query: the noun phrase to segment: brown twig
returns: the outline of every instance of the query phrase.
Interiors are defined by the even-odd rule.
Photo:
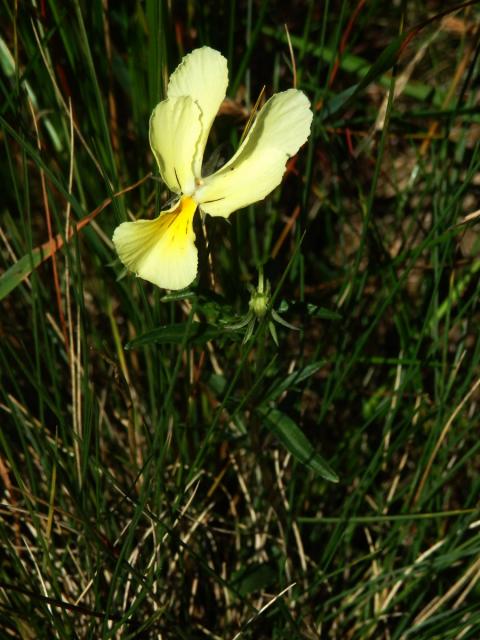
[[[343,33],[339,45],[338,53],[330,76],[328,84],[331,89],[332,86],[340,66],[340,57],[344,52],[349,38],[354,25],[361,11],[366,4],[366,0],[360,0],[352,14],[344,32]]]
[[[134,189],[151,177],[151,171],[148,174],[133,184],[117,192],[110,197],[105,199],[98,207],[70,228],[70,232],[65,238],[60,234],[38,247],[42,254],[42,259],[40,264],[55,254],[64,244],[65,239],[68,242],[74,235],[87,225],[110,204],[112,203],[114,199]]]
[[[56,258],[53,252],[52,257],[52,268],[59,318],[66,350],[68,354],[68,336],[63,307],[62,297]],[[40,167],[40,176],[43,200],[49,242],[53,241],[53,234],[47,189],[44,171]],[[37,117],[32,103],[29,99],[29,105],[31,112],[37,139],[37,146],[40,153],[43,150],[37,121]]]
[[[279,252],[288,234],[292,228],[300,213],[301,209],[299,205],[297,205],[294,210],[292,214],[288,219],[280,235],[271,252],[271,258],[274,259]]]

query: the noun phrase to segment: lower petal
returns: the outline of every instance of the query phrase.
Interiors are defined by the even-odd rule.
[[[195,279],[197,272],[198,258],[193,227],[193,219],[197,204],[192,198],[184,196],[172,208],[153,220],[140,220],[133,222],[124,222],[117,227],[113,236],[113,242],[120,259],[126,267],[140,277],[162,288],[177,290],[187,286]]]

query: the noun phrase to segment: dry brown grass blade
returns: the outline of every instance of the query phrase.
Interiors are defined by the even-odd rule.
[[[342,35],[338,49],[338,53],[329,78],[328,86],[332,87],[334,81],[340,67],[340,59],[345,50],[352,30],[360,14],[366,3],[366,0],[360,0],[353,11],[348,23]]]
[[[52,268],[54,285],[60,324],[62,331],[63,338],[67,353],[68,351],[68,336],[67,329],[63,307],[62,297],[57,264],[55,253],[52,253]],[[46,181],[44,171],[40,168],[40,173],[41,189],[42,193],[44,210],[49,240],[50,244],[53,240],[53,234],[50,209],[49,205]],[[31,100],[28,102],[31,113],[35,131],[37,143],[37,148],[41,154],[42,149],[42,144],[38,124],[38,118]]]
[[[453,585],[442,597],[434,599],[432,602],[419,613],[415,620],[415,625],[419,625],[425,622],[429,618],[441,607],[457,593],[465,583],[469,581],[474,575],[478,581],[478,577],[480,568],[480,559],[477,559]]]
[[[292,83],[293,88],[297,88],[297,73],[295,57],[289,32],[287,24],[284,24],[289,51],[292,66],[293,80],[293,85]]]
[[[105,48],[108,61],[109,61],[108,68],[110,72],[108,79],[108,101],[110,120],[110,127],[112,146],[113,150],[117,155],[121,147],[118,130],[118,124],[117,109],[114,91],[113,88],[113,76],[111,71],[113,67],[112,58],[112,48],[109,22],[108,18],[109,12],[108,0],[102,0],[103,10],[103,28],[104,32]]]
[[[446,96],[442,104],[442,109],[446,109],[456,94],[459,85],[472,58],[475,54],[477,44],[477,39],[480,32],[480,27],[477,27],[475,30],[462,58],[459,63],[455,71]],[[425,155],[427,152],[431,142],[437,132],[440,125],[438,120],[434,120],[431,124],[425,139],[420,148],[420,155]]]
[[[467,215],[459,222],[454,226],[460,226],[472,221],[475,220],[480,217],[480,209],[477,210]]]
[[[427,464],[418,486],[418,487],[413,500],[413,505],[417,504],[423,491],[424,486],[428,477],[434,461],[443,442],[447,434],[455,419],[476,390],[480,385],[480,377],[474,384],[455,409],[442,430],[433,450]]]
[[[245,139],[253,124],[256,115],[258,110],[259,110],[265,94],[265,86],[263,86],[253,107],[250,113],[246,124],[243,131],[239,143],[239,147]]]
[[[282,231],[271,252],[271,258],[275,259],[279,252],[285,240],[295,223],[300,213],[301,209],[299,205],[297,205],[294,210],[292,214],[288,219]]]
[[[101,204],[81,220],[75,224],[66,238],[67,242],[71,240],[73,236],[95,219],[96,216],[100,213],[117,198],[134,189],[142,184],[152,176],[151,172],[131,185],[117,192],[110,197],[105,199]],[[57,234],[55,237],[39,246],[34,251],[40,250],[42,254],[42,259],[40,264],[54,255],[57,251],[63,247],[64,243],[64,238],[62,234]]]

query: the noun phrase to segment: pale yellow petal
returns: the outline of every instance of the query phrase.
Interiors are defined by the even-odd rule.
[[[194,161],[194,175],[200,178],[203,155],[207,140],[213,121],[225,96],[228,83],[228,73],[227,60],[217,51],[208,47],[203,47],[193,51],[184,57],[180,64],[171,76],[167,91],[168,98],[174,98],[182,96],[190,96],[199,106],[201,113],[201,119],[202,133],[196,151]]]
[[[162,288],[177,290],[188,286],[194,279],[197,273],[198,258],[193,227],[193,218],[197,204],[190,197],[183,197],[172,209],[163,213],[154,220],[140,220],[133,222],[124,222],[116,228],[113,237],[113,242],[120,258],[126,267],[140,277]]]
[[[267,196],[281,181],[288,159],[295,154],[308,138],[313,115],[310,109],[310,103],[303,93],[294,88],[274,95],[269,99],[259,113],[244,141],[230,161],[216,173],[203,179],[203,186],[196,191],[195,198],[201,206],[203,211],[214,216],[227,216],[234,211],[249,205]]]
[[[199,106],[189,96],[182,97],[171,97],[159,103],[153,111],[150,120],[150,144],[157,161],[162,178],[171,191],[178,193],[191,194],[195,186],[193,162],[202,133],[201,114]]]

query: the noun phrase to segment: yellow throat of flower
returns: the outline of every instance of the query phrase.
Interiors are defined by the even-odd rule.
[[[162,213],[154,220],[141,220],[123,223],[116,229],[113,240],[121,260],[129,269],[141,277],[167,289],[177,289],[184,288],[194,279],[197,269],[197,251],[195,245],[195,234],[193,228],[193,219],[198,203],[189,196],[184,196],[169,210]]]
[[[185,245],[185,243],[194,239],[193,224],[193,219],[197,206],[196,200],[189,196],[182,196],[174,208],[160,215],[158,219],[159,233],[165,234],[165,238],[172,248],[179,249]]]

